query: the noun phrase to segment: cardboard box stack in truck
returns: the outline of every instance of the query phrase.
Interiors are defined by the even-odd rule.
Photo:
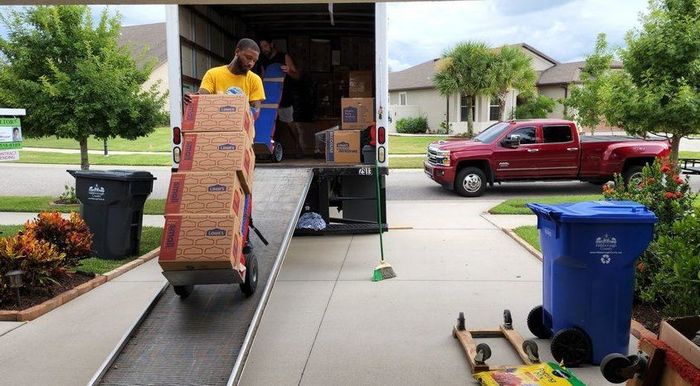
[[[166,220],[159,258],[160,265],[166,271],[201,269],[234,269],[243,279],[245,272],[245,258],[242,251],[248,227],[244,219],[249,208],[248,203],[252,189],[255,158],[252,150],[253,124],[246,95],[200,95],[192,97],[192,102],[185,107],[182,126],[182,156],[179,170],[172,174],[165,209]]]

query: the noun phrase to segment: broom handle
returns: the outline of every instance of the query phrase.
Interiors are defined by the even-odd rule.
[[[379,229],[380,249],[381,262],[384,262],[383,242],[383,238],[382,234],[383,232],[382,226],[381,203],[380,182],[378,160],[377,162],[376,143],[375,146],[375,167],[376,189],[376,205],[378,224]]]

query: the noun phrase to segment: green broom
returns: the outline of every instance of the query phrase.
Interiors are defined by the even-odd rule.
[[[377,160],[375,155],[375,165],[376,187],[376,206],[378,223],[379,229],[380,251],[381,260],[379,265],[375,267],[372,280],[375,282],[396,277],[396,274],[390,264],[385,261],[383,247],[383,238],[382,234],[383,232],[382,225],[383,221],[381,213],[380,185],[379,168]]]

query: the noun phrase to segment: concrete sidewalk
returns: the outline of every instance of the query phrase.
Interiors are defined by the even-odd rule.
[[[29,212],[0,212],[0,225],[14,225],[23,224],[27,221],[36,218],[37,213]],[[144,215],[142,226],[163,227],[164,223],[164,215]],[[69,217],[69,213],[64,213],[61,215],[65,218]]]

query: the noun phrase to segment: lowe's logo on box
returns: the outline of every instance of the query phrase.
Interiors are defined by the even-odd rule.
[[[211,237],[213,237],[226,236],[226,232],[224,229],[214,228],[215,229],[211,229],[206,232],[206,236]]]
[[[223,185],[217,184],[218,185],[213,185],[208,187],[208,191],[211,192],[225,192],[227,189],[227,187]]]
[[[220,112],[229,113],[236,112],[236,110],[237,110],[235,106],[223,106],[219,108]]]
[[[237,146],[233,144],[227,143],[228,144],[223,144],[218,146],[218,150],[225,151],[229,151],[236,150]]]
[[[350,144],[346,142],[340,142],[336,144],[336,149],[338,152],[345,153],[352,153],[357,152],[356,150],[352,150],[350,147]]]
[[[358,122],[358,109],[354,107],[346,107],[343,111],[343,122]]]
[[[104,201],[104,196],[106,191],[104,187],[102,187],[98,184],[94,184],[96,185],[88,187],[89,200]]]

